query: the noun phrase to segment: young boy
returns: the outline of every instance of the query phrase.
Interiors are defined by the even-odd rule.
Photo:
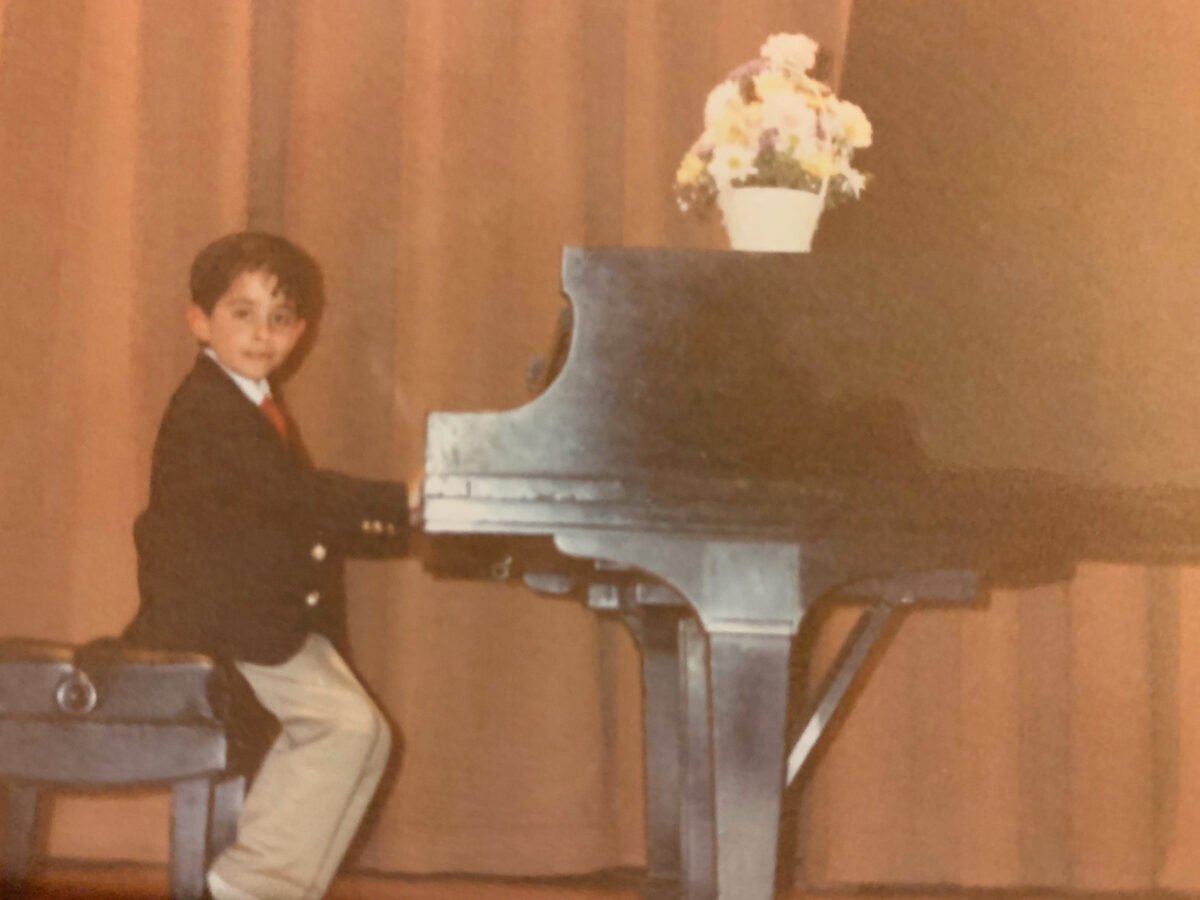
[[[370,482],[312,468],[302,457],[291,422],[281,413],[269,380],[289,358],[322,300],[320,270],[306,253],[283,238],[263,233],[238,233],[204,247],[193,262],[187,324],[202,347],[193,368],[173,395],[161,424],[153,452],[149,506],[135,524],[141,606],[125,637],[138,645],[198,651],[233,665],[280,727],[246,798],[235,843],[219,856],[208,873],[208,889],[216,900],[318,898],[325,892],[377,786],[389,756],[392,736],[385,718],[350,671],[340,652],[342,607],[336,561],[348,549],[402,553],[407,532],[407,490],[402,483]]]

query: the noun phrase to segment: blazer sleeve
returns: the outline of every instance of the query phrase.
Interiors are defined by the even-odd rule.
[[[223,517],[234,511],[248,520],[306,529],[340,545],[344,550],[395,555],[407,552],[409,519],[407,486],[402,482],[361,479],[328,470],[313,469],[282,444],[268,428],[245,428],[245,422],[233,416],[223,421],[194,422],[183,415],[162,434],[164,467],[159,488],[168,493],[178,491],[185,496],[170,498],[198,512],[207,509]]]

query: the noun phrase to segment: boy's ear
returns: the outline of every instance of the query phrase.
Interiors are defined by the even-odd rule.
[[[201,307],[195,304],[189,304],[186,313],[186,319],[189,329],[198,341],[205,344],[209,343],[211,335],[209,317]]]

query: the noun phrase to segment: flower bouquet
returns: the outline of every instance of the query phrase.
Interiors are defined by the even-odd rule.
[[[859,197],[868,177],[850,165],[854,151],[869,146],[873,135],[870,123],[860,106],[836,97],[829,87],[809,74],[816,61],[818,44],[804,34],[776,34],[765,40],[760,57],[737,68],[710,92],[704,108],[704,131],[683,158],[676,175],[675,191],[678,204],[684,212],[703,212],[720,205],[735,248],[740,245],[735,222],[730,221],[751,196],[770,196],[774,205],[768,212],[751,212],[748,227],[756,231],[784,223],[777,221],[798,204],[807,208],[790,227],[802,232],[790,238],[749,238],[751,243],[784,243],[788,246],[748,246],[743,249],[808,249],[819,212],[846,199]],[[770,192],[746,190],[757,188],[776,189]]]

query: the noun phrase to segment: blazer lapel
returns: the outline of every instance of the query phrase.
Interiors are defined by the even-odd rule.
[[[220,394],[222,408],[226,409],[228,414],[244,421],[252,432],[267,436],[273,444],[292,453],[292,445],[294,441],[294,426],[289,417],[289,440],[283,440],[266,416],[213,359],[203,352],[198,355],[193,372],[198,381],[208,389]]]

